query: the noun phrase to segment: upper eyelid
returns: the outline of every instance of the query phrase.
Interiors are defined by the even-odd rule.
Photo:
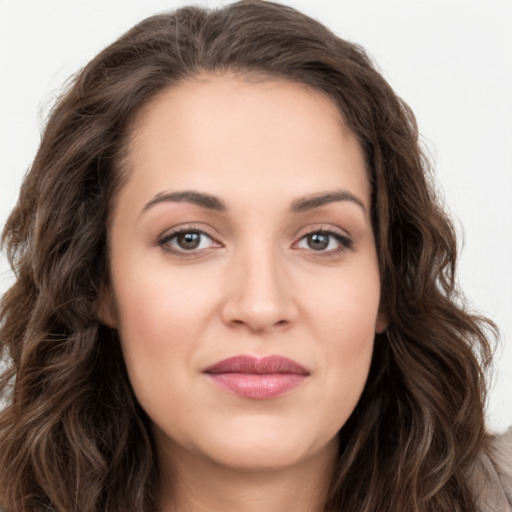
[[[313,227],[307,226],[296,230],[292,237],[295,238],[301,238],[315,232],[323,232],[337,234],[350,238],[352,237],[345,229],[329,224],[319,223]],[[196,232],[204,234],[213,239],[218,238],[218,235],[211,234],[209,230],[202,227],[198,227],[192,223],[191,224],[187,224],[168,229],[162,232],[162,234],[157,237],[159,240],[168,237],[185,232]]]
[[[335,225],[327,223],[321,223],[317,223],[311,224],[300,229],[295,232],[294,236],[296,239],[300,239],[309,234],[319,232],[330,233],[338,235],[344,237],[348,239],[352,239],[351,234],[347,230]]]
[[[312,234],[319,233],[326,234],[331,236],[335,236],[348,239],[352,238],[347,234],[344,231],[333,228],[317,228],[319,229],[314,229],[306,232],[299,237],[299,239],[302,239],[307,236]]]
[[[179,228],[174,230],[168,231],[158,238],[156,244],[161,250],[180,258],[192,258],[199,255],[204,251],[213,247],[188,250],[171,245],[170,242],[177,236],[183,233],[188,233],[193,232],[198,233],[207,237],[215,244],[223,245],[222,243],[205,231],[197,228]]]
[[[321,229],[317,229],[309,231],[300,236],[294,243],[294,245],[301,241],[308,236],[315,233],[321,233],[336,238],[338,241],[340,243],[348,248],[352,248],[354,241],[350,236],[346,234],[333,229],[323,229],[319,228]]]
[[[318,232],[333,233],[348,238],[352,238],[351,234],[346,229],[327,223],[315,223],[312,225],[308,225],[296,230],[292,236],[292,238],[299,239],[312,233]],[[186,232],[196,232],[201,233],[219,242],[222,236],[216,234],[212,234],[211,231],[216,231],[210,225],[205,229],[204,227],[200,227],[192,221],[191,223],[179,224],[181,225],[163,231],[162,234],[158,235],[157,240],[171,237],[174,235]]]
[[[181,233],[194,232],[206,235],[206,236],[219,243],[218,237],[210,232],[204,228],[185,224],[177,227],[171,228],[166,230],[160,235],[156,238],[159,244],[162,240],[167,240]]]

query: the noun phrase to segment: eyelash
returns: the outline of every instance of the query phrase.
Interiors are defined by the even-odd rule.
[[[327,251],[310,249],[310,252],[324,258],[335,257],[344,252],[353,249],[353,240],[346,235],[331,228],[318,228],[310,231],[302,235],[293,245],[294,246],[313,235],[326,235],[335,239],[339,245],[337,248]],[[201,237],[205,236],[214,242],[219,248],[223,245],[203,230],[184,227],[173,231],[164,235],[158,240],[157,244],[165,251],[181,258],[184,258],[197,256],[197,249],[193,249],[189,251],[182,249],[173,248],[168,244],[181,234],[196,234]],[[205,249],[198,249],[200,251]]]
[[[321,250],[316,252],[314,249],[309,249],[311,253],[315,253],[319,256],[326,258],[339,256],[343,252],[353,249],[353,240],[343,233],[331,228],[319,228],[308,232],[301,236],[299,240],[293,244],[296,245],[309,237],[313,235],[325,235],[334,238],[338,244],[337,248],[326,251]],[[328,244],[330,244],[329,240]]]
[[[197,254],[196,250],[189,251],[182,249],[172,248],[169,244],[170,242],[181,234],[197,234],[201,236],[201,237],[205,236],[211,240],[220,247],[222,245],[218,242],[212,237],[204,231],[199,229],[191,228],[183,227],[185,228],[180,228],[162,236],[157,242],[160,247],[165,251],[179,257],[184,258],[194,256],[198,255]]]

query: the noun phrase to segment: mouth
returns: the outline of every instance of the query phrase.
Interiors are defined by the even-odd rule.
[[[240,355],[223,360],[207,368],[203,371],[213,382],[224,390],[244,398],[255,399],[268,399],[280,396],[299,386],[309,377],[310,373],[298,363],[285,357],[273,355],[261,358],[245,355]]]

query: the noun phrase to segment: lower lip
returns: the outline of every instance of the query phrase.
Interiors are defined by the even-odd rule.
[[[244,398],[257,399],[268,399],[280,396],[288,392],[302,384],[306,380],[307,375],[288,373],[262,374],[230,373],[220,373],[216,374],[208,374],[216,384],[222,388],[239,396]]]

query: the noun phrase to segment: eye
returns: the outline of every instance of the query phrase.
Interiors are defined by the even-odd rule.
[[[297,243],[295,247],[299,249],[303,249],[318,252],[326,253],[334,255],[347,249],[352,248],[353,243],[351,239],[345,235],[331,230],[317,230],[304,235]]]
[[[175,254],[184,255],[187,253],[192,253],[213,247],[220,247],[220,244],[203,231],[191,229],[181,229],[164,235],[157,243],[165,250]]]

